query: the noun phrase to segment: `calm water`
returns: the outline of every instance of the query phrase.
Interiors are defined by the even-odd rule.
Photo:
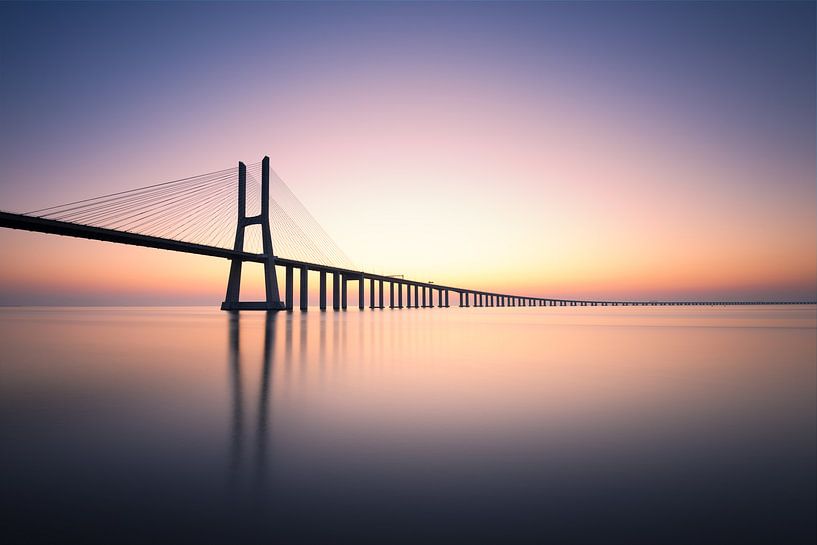
[[[78,309],[0,308],[0,389],[2,449],[0,456],[0,519],[3,542],[142,543],[176,542],[393,543],[814,543],[816,522],[817,314],[814,307],[657,309],[559,308],[448,309],[278,314],[244,313],[239,318],[210,308]]]

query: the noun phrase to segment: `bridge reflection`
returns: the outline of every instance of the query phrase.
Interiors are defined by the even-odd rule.
[[[241,487],[245,456],[252,455],[252,465],[246,476],[250,481],[255,494],[264,494],[268,466],[267,462],[270,425],[271,386],[273,373],[276,312],[266,312],[263,331],[263,345],[256,420],[251,453],[245,452],[245,436],[249,431],[245,423],[248,414],[245,410],[245,392],[242,378],[241,333],[240,313],[234,310],[229,317],[229,353],[230,389],[232,407],[231,416],[229,464],[230,487],[237,492]],[[292,323],[286,319],[287,325],[286,338],[285,365],[289,367],[291,360]]]
[[[257,367],[246,357],[254,352],[251,347],[242,354],[241,344],[242,327],[247,334],[250,326],[258,322],[250,318],[242,323],[240,311],[231,311],[228,320],[228,348],[229,394],[231,400],[228,462],[230,487],[236,492],[251,491],[253,497],[263,496],[268,482],[269,461],[272,426],[273,385],[276,364],[281,364],[279,376],[287,383],[292,376],[294,359],[293,354],[297,349],[297,363],[303,372],[309,364],[306,314],[299,319],[297,348],[293,340],[296,315],[266,312],[263,321],[263,332],[257,396],[257,411],[249,410],[248,405],[254,397],[246,386],[256,382],[246,371]],[[318,373],[322,375],[325,368],[327,353],[327,319],[327,315],[322,315],[315,332],[318,339],[317,354]],[[338,328],[333,336],[335,345],[331,350],[337,357],[339,336],[343,334],[343,328]],[[257,335],[249,335],[250,340],[258,340]]]

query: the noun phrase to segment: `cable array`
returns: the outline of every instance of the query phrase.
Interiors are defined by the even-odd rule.
[[[222,170],[118,192],[32,211],[26,215],[222,248],[233,248],[237,223],[237,167]],[[354,264],[331,239],[278,175],[271,172],[270,187],[270,229],[276,256],[331,266],[355,269]],[[261,162],[247,165],[246,204],[246,216],[259,215],[261,208]],[[263,244],[260,226],[249,226],[245,231],[244,251],[262,254]]]

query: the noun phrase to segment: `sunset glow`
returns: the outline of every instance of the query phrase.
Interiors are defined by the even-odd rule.
[[[16,78],[2,89],[3,142],[0,148],[0,209],[22,211],[260,160],[267,153],[275,169],[345,252],[364,270],[481,289],[548,297],[812,299],[817,291],[817,250],[814,13],[813,4],[529,4],[364,4],[288,4],[101,6],[4,5],[2,71]],[[227,261],[3,229],[1,233],[0,303],[216,303],[223,297]],[[261,277],[249,272],[245,294],[259,293]],[[41,40],[20,40],[35,19]]]

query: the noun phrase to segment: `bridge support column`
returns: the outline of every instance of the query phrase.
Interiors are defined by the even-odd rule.
[[[348,299],[347,295],[348,295],[347,291],[348,279],[346,275],[342,273],[341,277],[341,281],[342,285],[341,290],[341,308],[346,311],[348,304]]]
[[[365,306],[365,280],[362,275],[358,280],[359,289],[358,292],[358,306],[359,310],[363,310]]]
[[[301,311],[306,311],[308,308],[308,268],[302,267],[300,270],[300,294],[299,298],[300,308]]]
[[[449,308],[449,291],[447,288],[445,291],[445,307],[448,308]]]
[[[374,309],[375,307],[375,280],[372,278],[370,278],[370,309]]]
[[[384,295],[383,280],[378,280],[378,308],[383,309],[384,307]]]
[[[320,292],[319,297],[319,304],[321,310],[326,310],[327,300],[326,271],[319,271],[319,288]]]
[[[398,282],[397,286],[398,290],[398,308],[402,309],[403,307],[403,293],[404,287],[402,283]]]
[[[286,301],[285,306],[287,311],[293,311],[293,266],[286,266],[285,271],[286,271],[285,278],[285,295]]]
[[[394,288],[395,286],[393,281],[388,283],[390,287],[389,293],[389,304],[390,302],[389,307],[391,309],[395,308],[395,292]]]
[[[238,169],[238,191],[237,224],[234,242],[234,251],[239,252],[244,252],[244,238],[246,226],[257,224],[261,225],[265,289],[266,300],[262,302],[240,302],[240,290],[242,266],[244,259],[240,257],[232,257],[225,299],[221,306],[221,310],[282,310],[286,308],[285,304],[280,300],[275,265],[275,260],[269,222],[269,157],[265,157],[262,162],[261,205],[261,214],[251,217],[246,217],[246,166],[243,162],[239,162]]]
[[[412,308],[412,287],[410,284],[406,284],[406,308]]]
[[[332,272],[333,282],[333,310],[340,310],[340,273],[336,272]]]

